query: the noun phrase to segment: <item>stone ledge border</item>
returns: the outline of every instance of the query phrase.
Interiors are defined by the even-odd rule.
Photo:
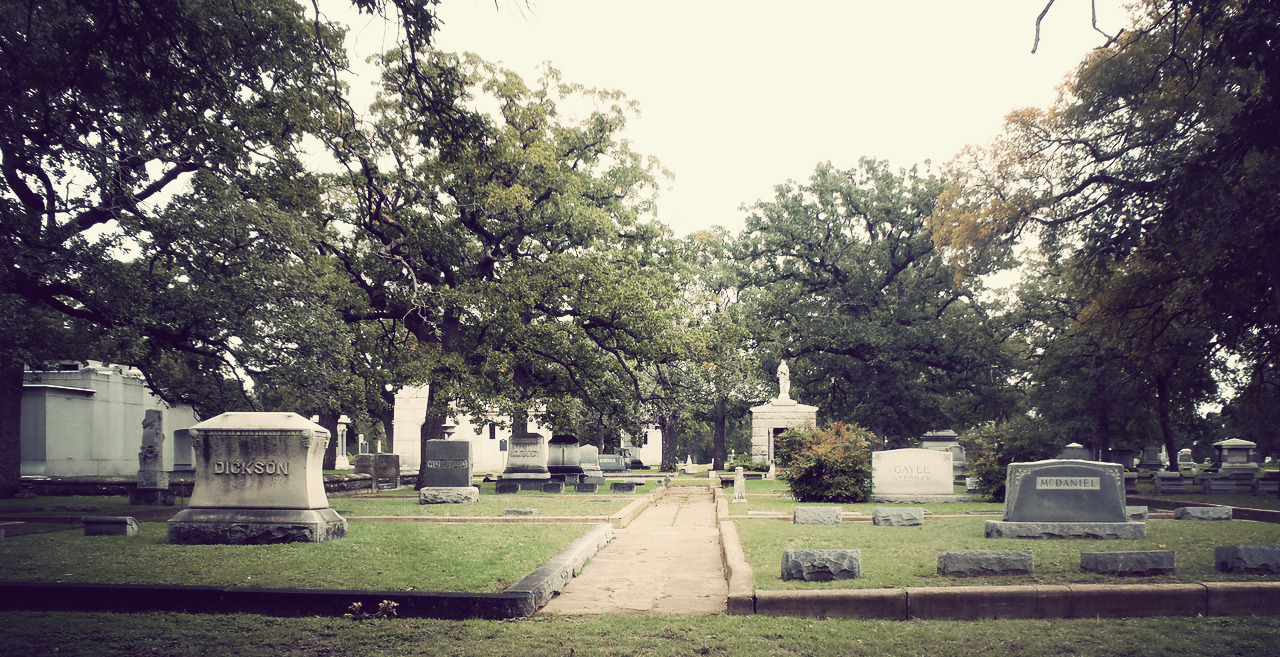
[[[754,613],[773,616],[802,616],[826,618],[961,620],[1022,618],[1117,618],[1163,616],[1197,616],[1280,615],[1280,582],[1211,582],[1198,584],[1060,585],[918,587],[896,589],[794,590],[759,590],[754,593]],[[732,584],[730,613],[748,614],[751,605],[740,595],[735,605]]]
[[[531,616],[583,568],[586,562],[614,537],[613,525],[600,523],[522,580],[503,592],[493,594],[452,592],[279,589],[203,586],[28,582],[0,582],[0,610],[23,610],[139,612],[155,611],[217,614],[248,613],[270,616],[293,616],[316,615],[337,617],[347,612],[352,603],[360,602],[365,609],[375,609],[384,600],[396,602],[398,617],[422,617],[457,620],[470,618],[501,619]]]

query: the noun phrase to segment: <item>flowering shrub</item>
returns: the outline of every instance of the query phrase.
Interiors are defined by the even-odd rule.
[[[869,499],[871,491],[870,441],[875,438],[871,432],[856,425],[848,425],[837,422],[824,429],[818,429],[811,425],[787,430],[775,440],[775,459],[779,477],[788,483],[796,500],[802,502],[862,502]]]

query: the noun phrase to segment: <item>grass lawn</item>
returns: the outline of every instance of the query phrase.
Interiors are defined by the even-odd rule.
[[[546,525],[352,522],[344,539],[327,542],[250,546],[218,545],[169,545],[164,522],[143,522],[141,533],[133,537],[107,536],[85,537],[81,529],[8,537],[0,546],[0,579],[11,581],[46,581],[237,586],[249,587],[498,592],[525,577],[585,532],[585,525],[561,525],[553,531]]]
[[[1099,583],[1105,582],[1162,583],[1209,581],[1279,581],[1280,576],[1232,575],[1215,571],[1213,553],[1215,546],[1239,544],[1280,544],[1280,525],[1247,521],[1203,521],[1149,520],[1147,539],[1094,541],[1072,540],[985,539],[984,524],[988,517],[926,519],[921,527],[879,527],[867,522],[849,522],[837,526],[797,525],[775,519],[743,520],[736,523],[747,561],[753,566],[756,589],[809,589],[1028,584]],[[957,578],[937,576],[937,556],[940,552],[967,549],[1032,549],[1035,573],[1031,576]],[[791,548],[837,548],[861,550],[862,578],[828,582],[783,581],[780,577],[782,553]],[[1177,575],[1119,579],[1079,571],[1080,552],[1131,551],[1140,550],[1172,550],[1176,552]]]
[[[790,498],[752,496],[749,494],[746,502],[730,502],[729,507],[730,516],[747,516],[749,511],[761,511],[769,513],[792,515],[797,506],[816,507],[839,507],[845,512],[858,512],[870,517],[876,507],[895,506],[919,506],[936,515],[953,515],[964,514],[969,511],[1003,511],[1002,503],[968,502],[916,505],[903,505],[879,503],[827,503],[801,504]]]
[[[545,494],[526,491],[517,494],[501,495],[482,493],[478,502],[463,504],[418,504],[416,494],[408,490],[408,497],[380,496],[330,497],[330,506],[346,517],[370,516],[408,516],[487,517],[504,516],[505,509],[524,508],[535,508],[540,516],[609,516],[619,512],[640,497],[636,495],[611,496],[607,493],[600,495],[566,493],[562,494]]]
[[[5,635],[0,654],[25,655],[159,656],[232,655],[239,657],[316,657],[342,654],[353,657],[394,657],[414,655],[561,657],[572,655],[639,656],[873,655],[877,656],[1068,655],[1083,657],[1161,655],[1195,656],[1271,656],[1280,644],[1280,619],[1252,617],[977,621],[877,621],[714,615],[612,615],[569,617],[539,617],[509,621],[451,621],[408,619],[354,621],[338,618],[276,618],[246,615],[119,614],[0,612]]]

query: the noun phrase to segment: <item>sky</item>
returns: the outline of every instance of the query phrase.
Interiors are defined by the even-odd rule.
[[[983,145],[999,134],[1005,115],[1017,108],[1051,105],[1061,84],[1086,54],[1107,40],[1092,28],[1089,0],[1056,0],[1042,23],[1039,47],[1034,55],[1036,18],[1048,0],[793,0],[789,2],[693,0],[442,0],[436,46],[445,51],[473,52],[535,81],[543,61],[558,69],[566,82],[620,91],[639,103],[640,115],[630,120],[623,136],[643,155],[656,157],[675,177],[663,183],[656,216],[681,236],[715,225],[741,231],[748,213],[741,206],[772,198],[775,184],[807,180],[818,164],[829,161],[838,168],[853,168],[863,156],[886,160],[895,168],[939,168],[967,145]],[[353,64],[395,45],[395,31],[378,20],[334,11],[327,15],[350,26],[347,46]],[[1130,22],[1119,0],[1096,0],[1099,28],[1111,35]]]

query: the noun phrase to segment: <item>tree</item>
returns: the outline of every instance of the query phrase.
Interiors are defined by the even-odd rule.
[[[853,171],[839,171],[828,164],[819,166],[808,183],[779,185],[773,201],[756,203],[739,244],[748,290],[743,293],[762,321],[759,333],[775,341],[776,357],[760,359],[776,366],[777,358],[787,357],[801,399],[814,399],[827,416],[869,427],[879,438],[907,442],[929,430],[970,419],[947,416],[942,410],[947,399],[966,391],[979,391],[1003,386],[1005,362],[998,333],[977,293],[982,289],[976,279],[960,280],[935,247],[925,223],[942,188],[941,180],[912,171],[891,172],[886,164],[865,158]],[[982,413],[998,413],[999,409],[985,408]]]
[[[616,138],[632,107],[621,94],[567,84],[550,68],[533,87],[512,73],[475,58],[401,49],[384,56],[384,91],[375,107],[377,123],[351,133],[338,150],[350,172],[334,180],[333,238],[324,246],[359,292],[343,310],[347,322],[400,321],[411,339],[404,343],[431,387],[420,439],[439,438],[445,417],[457,412],[505,414],[517,419],[541,411],[566,420],[586,407],[610,416],[635,414],[624,392],[640,390],[632,361],[663,349],[663,337],[674,323],[666,306],[672,287],[660,245],[661,227],[638,219],[649,203],[655,169]],[[599,107],[577,121],[562,112],[584,100]],[[498,110],[492,116],[467,107],[482,96]],[[459,131],[458,125],[477,127],[474,133]],[[447,115],[432,108],[452,107]]]
[[[959,262],[1008,247],[1024,233],[1033,233],[1048,250],[1078,250],[1081,265],[1093,282],[1082,318],[1112,337],[1146,371],[1157,394],[1167,449],[1172,450],[1170,420],[1177,408],[1212,395],[1204,381],[1214,358],[1225,352],[1238,358],[1242,368],[1266,370],[1276,358],[1280,323],[1280,272],[1269,255],[1280,242],[1280,106],[1274,93],[1279,61],[1273,44],[1280,35],[1280,10],[1272,2],[1213,0],[1187,3],[1149,0],[1141,4],[1133,28],[1086,58],[1052,109],[1015,111],[1007,120],[1005,134],[986,149],[971,149],[955,162],[932,226]]]

